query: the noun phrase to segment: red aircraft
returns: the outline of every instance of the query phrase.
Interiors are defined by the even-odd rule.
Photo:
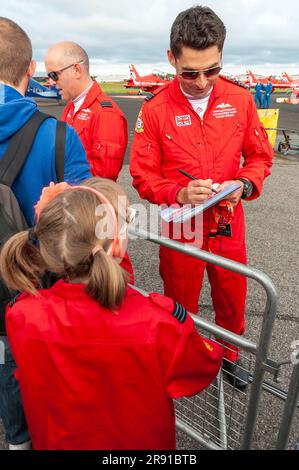
[[[257,78],[249,69],[247,73],[250,82],[250,86],[255,87],[256,84],[260,82],[266,85],[269,81],[271,82],[273,86],[273,90],[276,88],[284,89],[288,89],[290,88],[290,84],[286,81],[276,79],[271,76],[267,77],[261,77]]]
[[[285,72],[283,72],[282,75],[286,80],[289,85],[290,88],[293,88],[294,91],[298,93],[299,93],[299,79],[294,79],[291,77]]]
[[[165,85],[172,78],[162,78],[158,75],[152,74],[144,76],[140,76],[137,71],[133,64],[129,65],[130,71],[130,78],[125,85],[126,88],[130,88],[139,89],[140,92],[144,91],[147,92],[152,92],[161,86]]]

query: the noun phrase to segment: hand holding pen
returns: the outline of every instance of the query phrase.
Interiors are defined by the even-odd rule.
[[[217,193],[218,191],[212,188],[212,180],[208,179],[204,180],[196,178],[183,170],[178,171],[192,180],[186,187],[179,190],[176,196],[176,200],[181,204],[193,204],[191,205],[201,204],[211,197],[213,192]]]

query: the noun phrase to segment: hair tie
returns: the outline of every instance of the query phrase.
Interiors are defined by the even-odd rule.
[[[34,228],[29,228],[28,231],[28,239],[34,246],[38,246],[39,245],[39,241],[36,232],[35,233]]]
[[[54,182],[50,182],[49,186],[43,188],[40,198],[36,205],[34,206],[35,212],[36,217],[39,218],[41,212],[48,202],[49,202],[53,199],[59,194],[67,189],[71,188],[71,187],[68,183],[64,182],[57,183],[55,184]]]
[[[92,255],[95,256],[95,254],[101,251],[105,251],[103,247],[100,245],[98,245],[94,247],[92,251]]]

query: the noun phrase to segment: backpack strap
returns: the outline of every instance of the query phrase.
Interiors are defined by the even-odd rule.
[[[36,135],[39,128],[42,123],[51,116],[37,111],[31,117],[13,136],[11,139],[7,150],[0,162],[0,182],[10,187],[11,186],[21,170],[32,147]]]
[[[0,161],[0,182],[10,187],[20,172],[32,147],[36,135],[41,124],[48,118],[57,119],[53,116],[37,111],[31,117],[13,136],[10,141],[7,151]],[[64,167],[65,153],[66,131],[66,122],[57,121],[55,151],[55,161],[56,173],[58,182],[64,181]]]
[[[55,156],[56,174],[58,182],[60,182],[64,181],[64,171],[65,155],[66,133],[66,123],[62,121],[57,121],[56,135],[55,152]]]

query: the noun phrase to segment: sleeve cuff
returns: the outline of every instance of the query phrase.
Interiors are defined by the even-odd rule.
[[[168,205],[171,205],[177,203],[176,198],[177,193],[184,187],[179,184],[175,184],[173,188],[169,193],[168,198]]]

